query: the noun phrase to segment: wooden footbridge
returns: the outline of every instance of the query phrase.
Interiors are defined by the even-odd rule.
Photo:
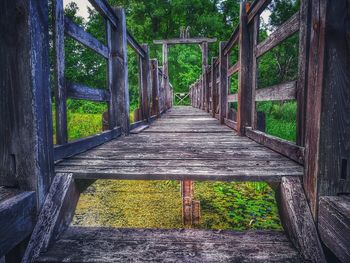
[[[289,262],[350,262],[350,79],[349,0],[301,0],[300,10],[262,41],[258,39],[260,15],[271,1],[258,0],[251,4],[244,1],[241,5],[240,23],[228,41],[220,42],[218,57],[208,63],[208,43],[216,40],[205,38],[183,38],[155,42],[163,45],[163,67],[159,68],[157,60],[150,60],[148,46],[139,44],[127,30],[124,9],[110,7],[106,0],[88,0],[106,20],[107,44],[102,43],[64,16],[62,0],[53,0],[53,34],[55,78],[52,84],[55,95],[57,145],[53,145],[53,131],[49,53],[49,13],[47,0],[1,0],[0,5],[0,121],[0,262]],[[134,180],[224,181],[229,182],[264,181],[274,188],[284,231],[236,231],[88,228],[70,226],[80,194],[97,179]],[[168,76],[167,53],[171,44],[201,44],[203,56],[203,75],[190,88],[191,107],[172,107],[172,91]],[[66,80],[64,73],[64,37],[70,37],[92,49],[107,60],[108,70],[107,89],[96,89]],[[262,89],[257,88],[258,59],[293,34],[299,34],[299,71],[297,80]],[[109,110],[105,115],[104,131],[100,134],[74,141],[67,140],[67,115],[66,102],[68,98],[106,102]],[[256,111],[256,102],[297,100],[297,141],[293,143],[265,134],[260,116]],[[131,46],[139,56],[140,107],[137,122],[129,124],[129,111],[127,45]],[[235,72],[239,75],[238,94],[230,94],[229,82]],[[239,60],[235,63],[230,62],[230,55],[235,45],[239,45]],[[237,112],[229,107],[229,103],[238,103]]]

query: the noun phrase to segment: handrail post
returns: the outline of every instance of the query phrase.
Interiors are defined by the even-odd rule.
[[[151,62],[151,67],[152,75],[151,73],[152,79],[152,114],[159,116],[161,112],[160,98],[159,89],[159,84],[158,67],[158,63],[157,59],[152,59]]]
[[[148,121],[149,119],[150,109],[149,96],[150,92],[149,91],[151,86],[150,73],[150,65],[149,52],[149,48],[147,44],[141,44],[142,48],[146,51],[145,53],[145,57],[140,59],[141,65],[141,88],[142,86],[141,95],[141,109],[142,119]]]
[[[248,28],[247,9],[247,4],[249,4],[245,1],[241,3],[240,10],[240,18],[239,41],[239,54],[240,68],[239,79],[238,100],[237,123],[237,131],[239,135],[245,135],[245,127],[251,126],[252,106],[252,91],[251,78],[252,52],[253,48],[250,43],[250,36]]]
[[[219,52],[220,62],[220,67],[219,71],[220,75],[219,98],[219,106],[220,104],[219,111],[219,118],[220,124],[224,124],[225,123],[225,119],[227,115],[227,110],[228,104],[227,106],[228,86],[228,71],[227,73],[228,67],[228,54],[225,55],[224,48],[227,42],[220,42],[220,48]]]
[[[217,84],[216,78],[217,80],[217,68],[215,64],[215,62],[216,58],[212,58],[212,62],[211,79],[212,84],[211,88],[211,92],[212,108],[212,117],[215,118],[217,105],[217,96],[216,92]]]
[[[202,58],[202,76],[201,80],[202,88],[202,96],[201,100],[202,102],[201,109],[208,111],[208,102],[207,97],[208,93],[207,86],[207,81],[206,74],[208,63],[208,42],[204,42],[201,44]]]
[[[111,23],[107,20],[107,32],[109,52],[110,54],[108,71],[110,92],[111,96],[109,108],[109,126],[111,130],[116,126],[120,126],[124,134],[129,134],[129,99],[128,76],[127,46],[127,34],[125,10],[119,7],[113,8],[118,20],[117,19],[118,27],[117,28],[113,27]]]

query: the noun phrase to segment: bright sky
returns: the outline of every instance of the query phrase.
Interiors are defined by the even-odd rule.
[[[64,0],[64,6],[65,6],[71,2],[75,2],[78,6],[79,8],[78,15],[86,19],[87,19],[89,14],[88,13],[88,7],[92,8],[92,7],[88,0]]]

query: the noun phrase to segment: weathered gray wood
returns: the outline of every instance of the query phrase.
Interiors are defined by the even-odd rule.
[[[248,13],[248,23],[252,22],[253,20],[254,19],[260,15],[263,11],[271,2],[271,0],[257,0],[253,2],[253,3],[250,7]]]
[[[238,62],[236,63],[228,69],[228,77],[230,77],[236,73],[240,70],[240,63]]]
[[[114,45],[112,48],[113,71],[111,73],[114,79],[113,82],[113,87],[116,105],[114,106],[116,109],[116,125],[119,126],[124,134],[129,134],[130,116],[130,105],[128,79],[128,69],[127,46],[127,35],[126,18],[124,9],[120,8],[113,8],[114,11],[118,19],[118,26],[115,30],[111,30],[111,34],[113,39],[112,44]]]
[[[65,79],[64,75],[65,67],[64,35],[64,15],[63,0],[53,1],[53,6],[54,10],[53,15],[53,25],[54,39],[53,37],[55,59],[54,62],[55,68],[54,72],[55,80],[55,90],[56,112],[56,144],[65,144],[68,140],[67,128],[67,124],[66,91]]]
[[[140,68],[142,72],[141,75],[141,88],[142,86],[141,93],[141,107],[142,119],[148,121],[148,120],[150,116],[150,95],[151,87],[150,68],[149,49],[148,45],[144,44],[143,43],[142,47],[146,52],[145,58],[140,60],[141,63]]]
[[[30,235],[34,227],[35,221],[36,207],[35,192],[22,192],[11,190],[4,188],[0,187],[0,235],[1,239],[0,246],[0,258],[7,254],[11,250]]]
[[[56,161],[65,158],[70,157],[75,155],[86,151],[97,146],[107,142],[120,136],[121,134],[121,130],[119,127],[112,130],[105,131],[100,134],[95,135],[85,138],[70,142],[64,145],[61,145],[55,146],[54,151],[54,160]]]
[[[289,82],[281,84],[280,84],[270,87],[256,90],[256,94],[255,101],[280,101],[295,100],[296,98],[296,81],[291,81],[293,82]]]
[[[203,102],[202,109],[207,111],[208,113],[209,111],[209,96],[208,83],[207,76],[208,58],[208,42],[204,42],[201,44],[202,58],[202,78],[203,96],[202,100]]]
[[[250,41],[250,36],[248,28],[247,13],[247,8],[248,4],[246,1],[242,1],[240,8],[240,19],[239,42],[239,50],[240,72],[238,76],[239,87],[238,90],[238,99],[237,122],[237,130],[238,134],[242,136],[245,135],[245,127],[251,126],[252,97],[251,72],[251,67],[252,51]]]
[[[299,30],[300,23],[299,25],[300,13],[298,12],[295,14],[288,20],[272,33],[270,34],[268,38],[259,44],[256,49],[256,56],[259,57],[261,56],[276,46]]]
[[[160,93],[158,67],[158,62],[156,59],[152,59],[151,62],[151,67],[152,87],[152,115],[156,115],[159,116],[160,114],[161,105],[159,91]]]
[[[279,208],[282,223],[287,234],[292,242],[306,261],[317,263],[327,262],[320,242],[315,224],[303,190],[302,184],[299,178],[284,177],[281,182],[278,201],[280,207]]]
[[[24,256],[22,260],[23,263],[30,262],[34,262],[41,252],[45,251],[58,236],[61,233],[67,228],[74,214],[75,207],[79,198],[79,192],[75,184],[72,174],[56,174],[49,191],[42,209],[39,216],[35,227],[32,234]]]
[[[233,47],[233,46],[237,44],[239,40],[239,24],[233,32],[226,44],[225,43],[224,51],[223,51],[225,55],[229,54]]]
[[[103,44],[98,40],[97,39],[87,32],[81,27],[77,25],[67,17],[64,17],[64,30],[65,34],[91,49],[105,58],[108,59],[109,57],[108,47]]]
[[[53,175],[53,147],[52,116],[49,75],[49,52],[48,8],[47,1],[41,0],[20,1],[0,0],[0,33],[1,37],[0,46],[0,117],[1,121],[0,130],[0,185],[16,186],[25,191],[36,191],[36,198],[37,208],[41,206]]]
[[[225,42],[220,42],[219,58],[220,60],[219,72],[220,76],[219,97],[219,116],[220,124],[224,124],[224,119],[226,118],[228,105],[227,99],[228,91],[228,78],[227,74],[228,64],[228,55],[224,55],[224,49],[227,43]]]
[[[149,127],[149,125],[144,125],[137,127],[130,131],[130,134],[138,134],[140,133]]]
[[[304,148],[296,145],[288,141],[269,135],[260,131],[254,130],[253,131],[250,127],[246,127],[246,136],[259,143],[264,145],[269,148],[277,152],[282,154],[287,157],[301,164],[304,164]]]
[[[108,21],[116,28],[118,27],[118,19],[116,15],[113,11],[111,7],[106,0],[88,0],[95,9]]]
[[[165,104],[167,109],[169,109],[171,107],[171,103],[170,88],[168,76],[169,75],[168,68],[168,56],[169,48],[167,44],[163,44],[162,48],[163,60],[162,66],[164,67],[162,68],[163,74],[163,78],[162,85],[165,92]]]
[[[302,262],[302,260],[283,233],[276,231],[248,231],[244,232],[228,231],[184,230],[146,229],[122,229],[100,228],[70,228],[62,237],[50,250],[39,258],[38,262],[119,262],[127,262],[131,261],[138,262],[148,261],[155,262],[187,262],[191,263],[196,262],[245,262],[249,263],[276,262]]]
[[[350,94],[349,90],[350,76],[350,40],[348,36],[349,28],[345,21],[349,21],[349,0],[334,1],[320,1],[312,0],[312,24],[310,44],[310,52],[308,76],[306,123],[306,173],[303,181],[314,217],[317,217],[318,196],[330,196],[350,192],[350,177],[349,173],[350,159],[350,147],[349,143],[350,131]]]
[[[237,130],[237,122],[234,121],[229,119],[225,118],[225,124],[229,127],[235,130]]]
[[[71,98],[78,99],[94,101],[101,102],[108,102],[110,99],[110,92],[106,90],[101,89],[91,88],[81,84],[66,82],[67,96]]]
[[[318,215],[318,227],[321,239],[326,246],[339,258],[341,262],[350,262],[350,196],[325,196],[320,198],[319,208]]]
[[[128,43],[133,49],[141,58],[145,58],[146,52],[143,48],[135,39],[130,32],[127,31],[127,41]]]
[[[153,43],[156,44],[168,45],[183,44],[201,44],[205,42],[209,43],[213,43],[217,41],[217,39],[215,38],[181,38],[177,39],[159,40],[154,40]]]
[[[215,60],[218,58],[213,57],[212,60],[211,82],[212,83],[211,88],[211,93],[212,105],[211,109],[212,111],[212,117],[215,118],[216,109],[218,104],[218,99],[217,92],[218,86],[216,82],[217,70],[217,65],[215,64]]]

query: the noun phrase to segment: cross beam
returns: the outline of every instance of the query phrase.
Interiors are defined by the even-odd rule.
[[[217,39],[215,38],[179,38],[177,39],[160,40],[156,40],[152,43],[157,44],[165,44],[169,45],[182,44],[201,44],[205,42],[209,43],[213,43],[217,41]]]

